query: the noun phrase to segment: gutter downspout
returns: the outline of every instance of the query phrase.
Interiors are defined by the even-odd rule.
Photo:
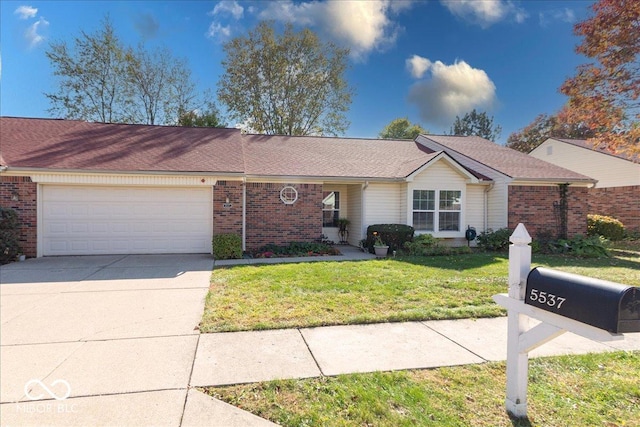
[[[495,184],[493,181],[484,191],[484,232],[487,232],[488,228],[488,193],[494,188]]]

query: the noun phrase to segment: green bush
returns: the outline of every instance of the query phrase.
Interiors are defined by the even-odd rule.
[[[414,256],[423,256],[427,255],[437,247],[439,247],[438,239],[434,238],[431,234],[420,234],[413,239],[413,241],[407,242],[404,243],[403,247],[408,254]]]
[[[622,240],[625,234],[624,226],[623,223],[616,219],[608,216],[589,214],[587,217],[587,234],[590,236],[601,236],[609,240],[615,241]]]
[[[18,220],[18,216],[14,209],[0,207],[0,264],[5,264],[14,260],[20,252],[18,233],[19,224]]]
[[[287,257],[312,256],[327,255],[340,255],[340,251],[329,244],[321,242],[292,242],[287,245],[268,244],[253,252],[252,255],[256,258]]]
[[[213,257],[218,260],[229,259],[237,259],[242,258],[242,240],[240,236],[236,234],[229,233],[227,234],[222,234],[214,236],[212,242]]]
[[[588,258],[609,257],[610,255],[606,245],[608,244],[608,240],[601,236],[595,236],[585,237],[581,235],[577,235],[570,239],[560,239],[551,244],[552,251],[558,253],[564,253],[580,257]]]
[[[373,246],[375,241],[374,232],[378,234],[384,243],[384,244],[389,246],[389,252],[403,248],[406,242],[410,242],[413,238],[414,232],[414,228],[410,226],[402,224],[377,224],[371,225],[367,228],[367,235],[365,247],[367,247],[370,253],[374,252]]]
[[[505,228],[494,231],[490,229],[485,232],[482,232],[478,235],[477,240],[478,246],[483,249],[489,251],[499,251],[504,250],[508,248],[510,243],[509,239],[512,233],[512,231],[506,228]]]

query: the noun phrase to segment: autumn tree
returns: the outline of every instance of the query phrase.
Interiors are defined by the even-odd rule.
[[[478,136],[495,142],[495,140],[499,137],[502,130],[501,126],[495,125],[493,116],[489,117],[486,112],[477,112],[474,108],[471,112],[467,113],[461,118],[457,115],[448,135]]]
[[[566,80],[559,90],[570,98],[565,114],[567,121],[582,124],[594,132],[592,143],[601,147],[606,147],[613,152],[640,153],[640,25],[640,2],[636,0],[601,0],[591,6],[594,15],[574,26],[574,33],[584,38],[575,50],[594,61],[577,67],[576,75]]]
[[[384,128],[378,135],[379,138],[386,139],[414,139],[419,135],[428,133],[428,130],[417,124],[413,124],[406,118],[398,118],[393,120],[387,125]]]
[[[180,112],[191,110],[197,103],[194,83],[191,78],[191,72],[184,60],[173,57],[166,48],[149,53],[142,45],[135,50],[124,45],[116,35],[110,19],[106,16],[101,27],[96,33],[90,34],[81,31],[80,36],[75,37],[71,46],[64,42],[52,42],[46,54],[59,81],[57,92],[45,94],[51,102],[50,113],[67,118],[110,123],[176,124]]]
[[[528,153],[550,137],[560,138],[581,139],[587,139],[593,136],[593,132],[585,126],[581,124],[568,123],[564,120],[564,115],[554,115],[540,114],[529,124],[522,129],[509,135],[507,142],[507,147],[526,153]]]
[[[277,34],[272,23],[262,22],[245,36],[234,38],[224,45],[225,58],[222,63],[225,71],[218,83],[218,99],[226,106],[230,117],[243,123],[257,133],[293,135],[339,135],[346,131],[348,124],[345,114],[350,106],[352,92],[344,77],[347,66],[348,50],[339,48],[331,43],[322,43],[310,29],[304,29],[296,33],[290,23],[286,25],[282,34]]]

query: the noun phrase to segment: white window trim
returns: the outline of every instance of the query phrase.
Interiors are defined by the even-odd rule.
[[[333,213],[338,212],[338,218],[342,217],[340,215],[342,202],[340,199],[340,193],[342,193],[338,190],[323,190],[323,192],[337,193],[340,205],[340,207],[338,208],[334,208],[328,209],[324,208],[324,202],[322,211],[324,216],[324,211],[325,212],[331,212]],[[323,218],[323,228],[332,228],[336,229],[338,228],[337,224],[336,226],[325,226],[324,223],[324,217]]]
[[[430,234],[437,238],[455,238],[464,237],[466,228],[465,224],[466,212],[466,188],[454,187],[428,187],[414,186],[410,185],[408,189],[407,198],[408,209],[407,210],[407,224],[413,226],[413,190],[427,190],[435,192],[435,211],[428,211],[418,210],[418,212],[434,212],[434,231],[420,230],[415,230],[415,235],[426,234]],[[460,211],[439,211],[440,191],[460,191],[461,196]],[[460,230],[456,231],[438,231],[439,223],[439,212],[460,212],[460,222],[459,226]]]
[[[296,188],[292,186],[286,186],[281,189],[280,194],[280,198],[283,203],[287,205],[291,205],[295,203],[298,199],[298,192]],[[289,197],[290,194],[293,195],[293,199]]]

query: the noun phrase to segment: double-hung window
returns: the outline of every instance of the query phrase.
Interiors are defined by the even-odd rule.
[[[337,227],[340,213],[340,195],[338,191],[324,191],[323,194],[323,227]]]
[[[413,226],[416,231],[444,232],[461,230],[461,202],[462,192],[458,190],[413,190]]]

